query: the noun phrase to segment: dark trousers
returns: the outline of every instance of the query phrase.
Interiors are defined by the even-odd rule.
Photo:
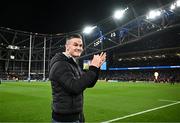
[[[53,119],[52,118],[52,123],[81,123],[79,120],[70,122],[67,122],[63,121],[65,122],[61,121],[60,122]]]
[[[60,123],[66,122],[70,122],[73,123],[71,122],[76,123],[84,123],[85,121],[84,114],[82,113],[66,114],[62,114],[54,112],[52,112],[52,121],[53,123],[57,123],[61,122]]]

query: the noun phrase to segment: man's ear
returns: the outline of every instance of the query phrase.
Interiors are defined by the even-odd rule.
[[[69,47],[66,43],[65,46],[66,51],[69,51]]]

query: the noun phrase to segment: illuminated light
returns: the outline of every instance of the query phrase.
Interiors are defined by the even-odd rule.
[[[145,56],[141,58],[147,59],[147,57]]]
[[[118,61],[122,61],[122,58],[119,58]]]
[[[110,37],[116,37],[116,33],[114,32],[112,33],[111,33]]]
[[[127,8],[123,10],[117,10],[114,12],[114,16],[112,16],[116,19],[121,19],[123,16],[126,10],[127,12],[128,8]]]
[[[170,7],[171,10],[174,10],[175,8],[175,4],[172,4]]]
[[[148,13],[147,18],[148,19],[154,19],[159,16],[161,15],[161,11],[159,10],[152,10]]]
[[[17,49],[21,49],[17,46],[14,46],[14,49],[19,50]]]
[[[176,2],[176,6],[179,7],[180,7],[180,0],[177,0]]]
[[[175,54],[180,57],[180,53]]]
[[[109,70],[126,70],[139,69],[169,69],[180,68],[180,65],[176,65],[178,66],[151,66],[137,67],[139,66],[135,67],[131,67],[119,68],[109,68]]]
[[[15,56],[11,55],[10,58],[11,59],[15,59]]]
[[[161,57],[157,55],[154,57],[159,58]]]
[[[156,72],[154,74],[156,81],[158,78],[159,74],[160,73]]]
[[[84,28],[83,33],[88,34],[90,34],[93,30],[94,29],[98,26],[92,26],[94,27],[88,26]]]
[[[173,10],[177,8],[178,7],[180,7],[180,0],[177,0],[175,3],[171,4],[170,9],[171,10]]]
[[[9,45],[8,44],[7,49],[11,49],[18,50],[21,48],[19,46]]]
[[[119,19],[122,18],[122,17],[124,13],[124,11],[122,10],[117,10],[116,12],[115,10],[114,17],[115,19]]]

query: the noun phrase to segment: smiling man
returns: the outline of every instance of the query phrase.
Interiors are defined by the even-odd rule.
[[[83,92],[86,88],[93,87],[96,83],[98,78],[100,67],[103,63],[105,61],[106,55],[105,53],[101,53],[100,55],[94,55],[89,68],[89,71],[83,73],[80,68],[76,61],[76,58],[81,56],[81,54],[83,51],[83,43],[81,35],[77,34],[72,34],[67,37],[65,46],[66,50],[62,53],[58,53],[51,59],[50,66],[49,79],[51,80],[52,92],[52,122],[85,122],[83,111]]]

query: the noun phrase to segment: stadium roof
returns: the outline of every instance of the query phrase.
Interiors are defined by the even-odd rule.
[[[133,6],[137,14],[140,15],[144,12],[146,12],[150,9],[158,7],[173,1],[169,0],[151,0],[150,2],[145,0],[91,0],[87,1],[83,0],[69,1],[71,0],[52,0],[54,1],[47,0],[39,1],[35,0],[23,1],[16,1],[4,0],[0,10],[1,19],[0,20],[0,26],[14,29],[19,30],[34,32],[43,33],[55,33],[70,32],[76,30],[82,29],[84,25],[89,24],[95,24],[102,21],[111,16],[114,10],[121,7]]]

